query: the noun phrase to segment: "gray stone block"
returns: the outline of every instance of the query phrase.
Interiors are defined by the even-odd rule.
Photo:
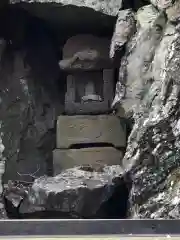
[[[73,114],[100,114],[105,113],[111,111],[111,105],[113,98],[113,91],[114,85],[113,87],[114,70],[112,69],[102,69],[104,70],[92,74],[92,72],[85,72],[82,74],[77,75],[77,73],[73,75],[68,75],[67,78],[67,90],[65,98],[65,112],[70,115]],[[78,90],[82,92],[84,91],[83,87],[84,89],[83,83],[89,79],[89,78],[93,78],[94,83],[96,83],[98,90],[102,88],[102,93],[98,92],[97,93],[103,96],[101,96],[103,100],[100,102],[86,102],[86,103],[79,101],[78,102],[76,98],[77,90]]]
[[[90,148],[74,149],[70,149],[66,150],[56,149],[53,151],[53,155],[54,175],[58,174],[63,170],[77,166],[85,166],[89,165],[97,170],[105,165],[117,165],[121,164],[121,161],[123,157],[123,153],[120,151],[114,148],[110,147],[104,147],[100,148]]]
[[[79,115],[77,116],[59,116],[57,123],[57,148],[69,148],[75,144],[81,144],[102,143],[106,143],[114,145],[116,147],[126,147],[126,129],[121,125],[120,120],[116,116],[110,115],[98,115],[94,116],[90,115]]]

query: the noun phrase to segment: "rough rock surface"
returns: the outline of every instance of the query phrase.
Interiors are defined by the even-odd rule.
[[[102,1],[96,0],[72,0],[55,0],[51,1],[47,0],[30,0],[32,1],[26,0],[10,0],[11,5],[12,4],[19,3],[26,3],[33,4],[31,3],[47,4],[51,3],[50,4],[54,3],[55,4],[59,4],[60,6],[64,6],[73,5],[79,7],[86,7],[91,8],[96,11],[98,11],[111,16],[116,16],[119,10],[122,6],[122,1],[120,0],[106,0]]]
[[[135,17],[133,11],[130,9],[126,10],[123,10],[119,11],[118,16],[116,23],[115,28],[111,42],[110,49],[110,58],[115,58],[115,55],[122,50],[124,46],[133,34],[135,31],[136,26],[135,25]]]
[[[128,139],[128,143],[125,155],[123,161],[123,167],[126,172],[130,173],[132,180],[132,187],[129,200],[130,201],[129,218],[148,218],[179,219],[180,213],[179,183],[180,151],[179,139],[180,135],[180,111],[179,107],[180,89],[179,79],[180,45],[179,34],[180,26],[178,22],[180,14],[179,1],[172,3],[172,1],[151,1],[153,5],[148,5],[138,10],[136,15],[137,23],[137,31],[131,39],[126,44],[125,53],[121,60],[119,75],[119,80],[116,87],[116,94],[112,105],[114,106],[119,103],[124,110],[126,117],[132,117],[134,121],[133,129]],[[155,5],[158,9],[152,6]]]
[[[72,218],[85,218],[92,217],[96,216],[103,206],[111,197],[114,193],[117,186],[123,185],[122,170],[120,166],[113,166],[109,167],[104,167],[102,172],[97,172],[93,171],[90,167],[75,167],[71,169],[66,170],[60,174],[54,177],[43,177],[36,179],[32,186],[31,190],[28,196],[22,203],[19,209],[20,210],[20,214],[31,213],[38,211],[48,211],[50,212],[55,211],[64,214],[68,215]],[[116,199],[120,205],[123,204],[123,198],[125,198],[125,192],[120,196]]]
[[[85,33],[89,34],[89,33],[101,36],[107,36],[112,33],[118,12],[122,5],[122,0],[102,0],[104,1],[96,0],[50,0],[31,0],[33,1],[25,0],[10,0],[11,7],[23,9],[31,15],[43,20],[48,24],[52,31],[56,31],[57,36],[58,34],[59,41],[62,41],[62,36],[65,35],[65,37]]]
[[[180,130],[179,125],[180,110],[179,107],[180,87],[179,82],[179,68],[180,56],[179,52],[180,46],[179,33],[180,25],[175,26],[168,24],[164,32],[163,38],[155,52],[152,66],[152,70],[154,81],[144,99],[143,104],[140,105],[139,111],[134,114],[135,123],[129,138],[127,150],[123,161],[125,169],[131,173],[133,184],[130,197],[131,205],[131,217],[150,218],[179,218],[177,210],[179,205],[178,188],[178,174],[180,150],[179,143]]]
[[[146,94],[153,80],[151,65],[155,50],[161,39],[161,35],[165,24],[165,18],[163,13],[159,13],[152,5],[148,5],[138,10],[136,18],[137,18],[137,31],[131,39],[127,44],[125,54],[122,58],[119,73],[119,79],[116,86],[116,91],[114,100],[112,104],[113,108],[121,101],[121,107],[124,109],[126,117],[131,117],[134,111],[138,111],[139,106],[141,101]]]
[[[153,5],[157,7],[161,10],[164,10],[172,6],[175,1],[171,0],[150,0],[150,1]]]
[[[44,44],[41,41],[31,45],[31,47],[27,44],[23,50],[14,51],[9,44],[6,49],[1,59],[1,65],[0,76],[1,80],[0,85],[1,93],[0,95],[1,99],[0,112],[2,141],[4,146],[3,156],[6,162],[6,166],[4,180],[14,180],[33,181],[34,177],[48,174],[48,170],[52,170],[52,151],[55,146],[55,122],[57,115],[61,113],[62,108],[55,84],[59,77],[59,67],[51,44],[46,37],[42,35]]]

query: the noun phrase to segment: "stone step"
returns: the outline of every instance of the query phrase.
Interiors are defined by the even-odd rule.
[[[77,115],[75,116],[59,116],[57,122],[57,148],[70,148],[72,145],[77,144],[103,143],[111,144],[116,147],[126,147],[126,127],[120,121],[116,116],[110,115],[98,115],[94,116],[90,115]]]
[[[53,152],[53,163],[54,175],[58,174],[63,170],[74,167],[75,166],[81,166],[86,165],[84,166],[90,165],[94,168],[98,169],[104,166],[105,165],[117,165],[121,164],[121,161],[123,157],[123,153],[120,151],[112,147],[104,147],[100,148],[92,148],[72,149],[63,150],[59,149],[55,149]]]

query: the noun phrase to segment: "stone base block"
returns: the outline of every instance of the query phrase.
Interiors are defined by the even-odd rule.
[[[111,144],[116,147],[126,147],[126,127],[121,124],[120,120],[116,116],[108,115],[98,115],[94,116],[90,115],[77,115],[75,116],[59,116],[57,123],[57,148],[60,149],[69,148],[76,144],[106,143]]]
[[[100,148],[92,148],[74,149],[70,149],[66,150],[56,149],[53,151],[53,155],[54,175],[58,174],[63,170],[77,166],[81,166],[85,165],[85,166],[89,165],[96,169],[98,169],[104,166],[105,165],[116,165],[121,164],[121,161],[123,157],[123,153],[120,151],[114,148],[110,147],[104,147]]]
[[[65,104],[65,110],[66,114],[71,115],[91,114],[95,115],[96,114],[110,113],[111,112],[110,107],[110,105],[108,101],[103,101],[105,102],[98,102],[92,103],[94,102],[88,103],[88,102],[83,104],[71,102],[72,103]]]

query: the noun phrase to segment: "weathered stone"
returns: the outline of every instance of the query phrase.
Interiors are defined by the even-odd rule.
[[[26,186],[22,184],[18,184],[12,181],[8,181],[8,184],[4,184],[4,189],[3,198],[7,213],[8,218],[19,218],[19,215],[18,210],[22,201],[26,198],[28,194],[29,186],[28,187],[26,183]]]
[[[85,35],[80,34],[72,37],[67,41],[63,48],[63,60],[61,60],[59,64],[61,69],[68,71],[77,70],[86,70],[95,69],[112,68],[112,62],[109,58],[108,50],[109,50],[110,43],[110,39],[97,37],[89,34],[83,34]]]
[[[111,111],[111,108],[110,108],[113,96],[113,83],[114,73],[113,69],[105,69],[102,71],[82,72],[76,73],[73,75],[68,75],[67,78],[67,90],[65,98],[65,110],[66,114],[70,115],[83,114],[101,114],[106,113]],[[91,81],[94,86],[94,89],[96,94],[97,94],[101,97],[100,101],[83,101],[83,97],[85,96],[86,92],[86,87]]]
[[[46,24],[51,32],[55,32],[57,42],[59,42],[59,48],[61,48],[61,43],[71,36],[83,33],[88,34],[90,33],[96,35],[108,37],[109,35],[111,39],[112,32],[116,21],[116,17],[118,13],[119,9],[121,9],[122,4],[121,0],[103,0],[105,1],[94,0],[88,1],[90,0],[45,0],[9,0],[9,3],[15,11],[21,10],[27,15],[34,17],[43,21],[46,26]],[[16,22],[17,14],[14,15],[14,21],[7,22],[8,26],[13,26],[12,22]],[[23,16],[19,25],[24,23],[24,18]],[[29,27],[27,27],[29,33]],[[37,28],[37,26],[34,27]]]
[[[118,12],[122,5],[122,1],[116,0],[107,0],[103,1],[93,0],[89,1],[87,0],[83,1],[85,0],[55,0],[51,1],[47,0],[31,0],[33,1],[25,0],[10,0],[11,5],[12,4],[21,3],[26,3],[30,4],[34,3],[45,4],[49,4],[51,3],[60,5],[58,6],[61,7],[74,5],[73,6],[81,7],[85,7],[90,8],[96,11],[98,11],[111,16],[116,16]]]
[[[24,47],[24,51],[13,50],[10,44],[8,44],[1,59],[1,67],[0,71],[1,79],[0,83],[1,93],[0,115],[1,123],[2,141],[5,148],[3,152],[3,157],[5,160],[5,173],[3,177],[5,182],[9,180],[19,180],[32,182],[36,176],[40,176],[45,174],[49,174],[52,169],[52,151],[55,147],[56,134],[55,131],[56,117],[60,114],[63,109],[59,97],[60,93],[56,84],[59,77],[59,68],[53,48],[52,43],[42,28],[38,33],[41,37],[37,36],[35,32],[33,36],[34,42],[29,44],[28,40]]]
[[[96,50],[91,50],[87,49],[87,50],[80,51],[76,53],[71,57],[67,59],[61,60],[59,63],[61,69],[70,72],[70,71],[85,70],[100,70],[104,68],[111,68],[113,67],[113,63],[107,58],[101,58]],[[107,48],[108,50],[108,45]],[[90,44],[89,46],[91,46]]]
[[[177,183],[179,181],[180,149],[179,141],[180,135],[179,121],[180,116],[179,105],[180,87],[179,83],[180,67],[180,44],[179,25],[175,26],[168,24],[165,30],[163,38],[155,52],[155,55],[152,66],[152,70],[154,81],[136,115],[134,115],[135,123],[132,131],[129,137],[128,144],[125,156],[123,160],[123,165],[127,172],[131,173],[133,183],[130,196],[131,207],[130,209],[131,217],[136,218],[162,218],[167,219],[174,218],[179,219],[179,214],[178,210],[179,206],[178,190],[179,186]]]
[[[123,10],[119,11],[118,16],[116,23],[115,28],[111,42],[110,49],[110,57],[113,58],[115,57],[116,51],[121,51],[124,46],[133,34],[136,28],[135,21],[134,12],[133,14],[132,10],[128,9],[129,10]]]
[[[126,131],[125,126],[121,125],[121,121],[114,116],[108,115],[99,115],[95,116],[87,115],[82,116],[59,116],[57,122],[57,148],[68,148],[74,145],[84,144],[101,143],[107,143],[112,144],[117,147],[126,147]]]
[[[150,0],[150,1],[153,5],[157,7],[161,10],[164,10],[172,6],[174,2],[173,0]]]
[[[69,169],[54,177],[42,177],[35,180],[29,193],[27,198],[23,201],[19,209],[21,214],[34,212],[39,211],[52,211],[67,214],[69,215],[69,218],[87,218],[95,216],[98,216],[98,212],[103,206],[113,195],[117,189],[117,186],[121,187],[124,184],[123,179],[123,172],[119,164],[114,166],[108,166],[103,168],[101,172],[87,171],[80,167]],[[121,192],[122,195],[119,195],[117,199],[119,204],[121,206],[125,192]],[[118,212],[115,214],[120,215]]]
[[[61,69],[65,70],[67,73],[67,90],[65,100],[65,110],[66,114],[72,115],[81,114],[98,114],[110,112],[111,110],[110,106],[112,101],[113,95],[113,89],[114,77],[113,62],[110,60],[108,52],[109,52],[110,41],[109,39],[96,37],[92,35],[77,35],[70,38],[66,43],[63,48],[63,60],[61,60],[59,64]],[[89,100],[99,99],[97,101],[83,101],[88,98],[87,94],[90,94],[92,99]],[[87,93],[87,86],[91,86],[91,91]]]
[[[120,165],[123,157],[123,153],[122,152],[111,147],[93,147],[91,148],[71,149],[66,150],[56,149],[53,152],[53,157],[54,175],[60,174],[64,169],[73,168],[71,167],[78,166],[90,166],[94,169],[98,170],[103,168],[103,166],[108,165]]]
[[[138,10],[137,14],[136,18],[137,16],[137,24],[138,24],[140,28],[144,29],[148,29],[148,28],[152,27],[157,20],[157,17],[159,21],[159,14],[160,16],[159,12],[154,6],[150,5],[147,5],[143,7]]]
[[[94,60],[98,57],[100,57],[103,59],[109,59],[108,49],[110,45],[110,39],[102,37],[98,37],[90,34],[79,34],[68,39],[63,48],[63,59],[70,59],[76,54],[80,54],[79,57],[80,59],[85,60],[88,58],[88,60]]]
[[[139,206],[137,214],[139,215],[139,212],[144,218],[159,219],[179,219],[180,213],[180,208],[179,210],[180,203],[179,192],[180,188],[179,184],[180,174],[179,168],[177,168],[171,172],[166,179],[161,185],[162,185],[158,193],[149,198],[145,203]]]
[[[166,9],[166,13],[169,21],[174,22],[178,22],[178,21],[180,17],[180,3],[179,1],[175,1],[173,4],[173,5]]]
[[[124,108],[126,118],[127,117],[132,117],[134,112],[138,111],[140,104],[150,87],[153,81],[152,70],[151,66],[154,55],[155,50],[159,43],[162,35],[165,24],[165,18],[163,13],[159,13],[151,4],[140,9],[137,13],[137,19],[138,29],[137,33],[133,36],[130,42],[128,42],[127,49],[125,54],[121,61],[121,64],[119,72],[119,80],[116,85],[116,90],[115,97],[113,101],[112,106],[116,108],[120,103],[122,108]]]

